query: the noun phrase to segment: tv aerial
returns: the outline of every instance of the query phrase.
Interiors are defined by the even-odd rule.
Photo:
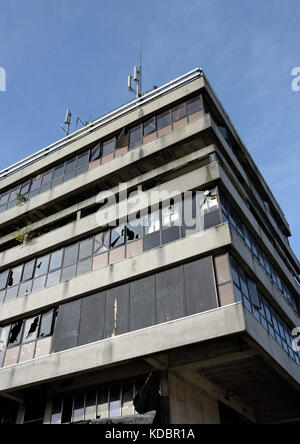
[[[142,95],[142,42],[140,45],[140,63],[139,67],[135,66],[134,68],[134,72],[133,76],[128,76],[128,90],[134,94],[135,94],[137,99],[141,97]],[[136,84],[135,88],[132,87],[132,78]]]

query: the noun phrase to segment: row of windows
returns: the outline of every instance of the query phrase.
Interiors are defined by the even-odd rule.
[[[294,360],[300,365],[300,352],[297,353],[293,351],[292,342],[294,338],[291,330],[260,292],[255,284],[244,272],[238,265],[235,260],[231,257],[231,266],[235,295],[237,302],[242,302],[246,307],[256,318],[261,324],[273,337],[288,354]]]
[[[58,396],[54,397],[52,404],[51,424],[65,424],[76,423],[84,421],[90,421],[98,419],[115,418],[126,416],[136,415],[133,403],[134,398],[141,389],[145,382],[144,378],[135,381],[121,384],[120,383],[102,387],[98,389],[89,390],[73,395]]]
[[[3,366],[13,365],[19,362],[23,362],[34,358],[35,357],[41,357],[51,353],[51,338],[54,328],[56,316],[56,310],[52,309],[39,315],[34,316],[24,320],[20,320],[10,325],[4,327],[0,329],[0,367]]]
[[[229,221],[231,225],[239,235],[250,250],[253,254],[258,262],[278,289],[289,304],[293,308],[296,313],[298,313],[297,306],[294,296],[292,295],[283,279],[280,278],[279,274],[269,261],[264,253],[261,249],[257,244],[255,240],[246,227],[242,222],[240,218],[236,212],[229,204],[221,194],[221,202],[223,218],[225,221]]]
[[[69,160],[64,162],[10,190],[0,194],[0,213],[9,209],[24,201],[32,198],[73,178],[99,165],[109,161],[152,140],[163,135],[167,132],[191,121],[199,117],[203,114],[203,104],[201,96],[192,99],[177,106],[144,122],[144,123],[129,130],[123,129],[119,136],[97,144],[83,153],[75,156]]]
[[[4,271],[0,275],[0,302],[7,302],[14,299],[70,279],[78,275],[89,272],[137,255],[187,236],[203,229],[207,229],[220,224],[220,216],[218,200],[214,190],[204,202],[199,202],[198,195],[194,193],[192,198],[183,201],[164,204],[159,208],[126,224],[115,227],[38,258]]]

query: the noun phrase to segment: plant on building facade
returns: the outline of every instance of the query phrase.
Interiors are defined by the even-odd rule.
[[[17,195],[17,205],[19,206],[26,202],[27,200],[25,196],[23,194],[19,193]]]
[[[34,231],[31,230],[30,226],[23,227],[25,228],[20,229],[15,233],[14,238],[16,240],[24,246],[25,246],[33,239],[34,235]]]

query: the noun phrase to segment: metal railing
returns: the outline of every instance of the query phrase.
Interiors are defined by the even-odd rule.
[[[191,81],[203,76],[203,72],[201,68],[197,68],[171,81],[164,85],[145,94],[141,97],[103,116],[68,136],[67,136],[31,155],[24,159],[1,171],[0,172],[0,180],[20,170],[46,156],[61,149],[67,145],[77,140],[107,124],[113,120],[120,117],[125,114],[146,103],[173,90],[178,88]]]

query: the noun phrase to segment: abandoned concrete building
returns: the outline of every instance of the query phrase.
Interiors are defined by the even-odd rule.
[[[300,421],[300,354],[296,346],[294,329],[300,326],[299,263],[289,244],[290,229],[283,213],[201,69],[196,69],[104,116],[0,173],[0,424],[137,423],[177,424],[294,423]],[[155,195],[150,207],[139,197],[141,193],[146,197]],[[192,215],[176,224],[188,207]],[[118,210],[114,225],[110,207]],[[126,184],[126,196],[121,189],[120,184]],[[101,213],[108,216],[101,224]]]

